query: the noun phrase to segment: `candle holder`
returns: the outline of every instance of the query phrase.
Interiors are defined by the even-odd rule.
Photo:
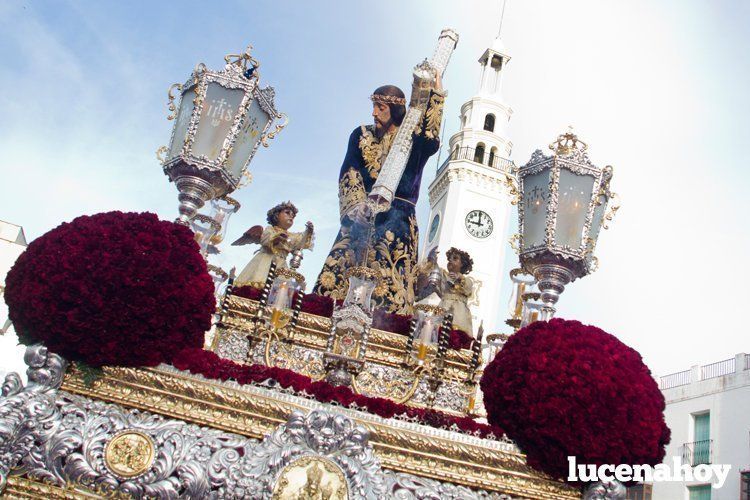
[[[513,286],[511,296],[509,303],[509,319],[521,319],[523,303],[523,295],[532,290],[536,282],[535,278],[531,275],[526,273],[522,268],[517,268],[510,271],[510,276]]]
[[[446,311],[442,307],[425,304],[416,304],[414,307],[415,311],[414,316],[414,327],[411,339],[412,343],[411,350],[412,360],[419,366],[427,364],[436,356],[428,354],[438,342],[442,325],[446,315]]]
[[[208,246],[208,253],[213,254],[221,253],[217,246],[222,243],[225,237],[229,220],[232,214],[236,213],[241,207],[240,203],[227,195],[211,200],[211,211],[210,216],[221,228],[211,236]]]
[[[342,305],[334,310],[332,317],[332,327],[324,356],[324,364],[327,372],[326,379],[333,385],[351,385],[353,380],[363,367],[372,320],[372,294],[379,282],[378,275],[371,269],[361,266],[350,268],[346,275],[349,285],[347,295]]]
[[[211,239],[221,230],[221,225],[209,216],[202,214],[197,214],[192,219],[190,223],[192,229],[194,233],[196,242],[199,244],[201,254],[206,257],[208,253],[208,249]]]
[[[267,308],[268,310],[267,326],[277,333],[281,330],[286,328],[292,319],[293,315],[293,304],[295,296],[303,288],[304,278],[300,273],[290,269],[283,268],[276,270],[275,276],[269,291]]]

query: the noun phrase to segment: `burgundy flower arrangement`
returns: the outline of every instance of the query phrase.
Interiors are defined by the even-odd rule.
[[[192,232],[187,228],[171,222],[161,221],[154,214],[110,212],[87,216],[82,216],[61,225],[33,241],[7,274],[5,298],[9,308],[9,315],[19,335],[26,343],[41,342],[51,350],[71,360],[80,361],[92,366],[110,365],[149,366],[171,361],[176,346],[201,347],[215,308],[213,283]]]
[[[592,464],[658,464],[663,458],[671,434],[664,421],[664,398],[639,354],[613,336],[593,326],[586,326],[576,321],[554,319],[549,322],[536,322],[512,335],[507,343],[485,370],[481,383],[489,422],[502,427],[527,455],[528,464],[556,478],[567,478],[568,456],[577,456],[577,463]]]
[[[399,415],[433,427],[455,430],[484,437],[502,437],[503,431],[499,427],[479,423],[469,417],[458,417],[434,410],[409,407],[384,398],[370,397],[357,394],[347,387],[340,386],[336,387],[324,381],[314,381],[308,377],[286,369],[255,364],[251,365],[243,365],[221,358],[213,352],[197,348],[187,348],[178,353],[172,363],[177,369],[190,371],[195,374],[200,374],[207,378],[223,380],[233,380],[241,384],[257,384],[271,379],[285,389],[290,388],[297,392],[312,395],[316,400],[327,403],[334,402],[346,407],[356,406],[369,412],[385,418],[390,418]]]
[[[411,316],[389,313],[379,308],[375,308],[373,316],[373,328],[400,334],[408,335],[410,327]],[[331,317],[333,313],[334,302],[331,298],[315,294],[306,294],[303,298],[301,308],[303,312],[325,317]],[[473,337],[461,330],[451,330],[449,340],[449,347],[453,349],[469,349]],[[260,300],[261,290],[250,286],[243,286],[232,290],[234,295],[255,300]]]

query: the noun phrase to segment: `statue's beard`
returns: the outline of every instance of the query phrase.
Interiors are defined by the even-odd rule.
[[[379,122],[378,120],[374,120],[375,134],[378,138],[381,138],[386,132],[386,131],[390,129],[391,125],[394,122],[390,121],[386,123]]]

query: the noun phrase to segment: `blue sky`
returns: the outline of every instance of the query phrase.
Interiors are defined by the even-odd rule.
[[[454,27],[462,37],[447,72],[446,138],[458,129],[458,107],[478,89],[479,68],[476,61],[498,31],[500,1],[391,1],[373,3],[333,1],[257,2],[63,2],[20,1],[0,3],[0,107],[3,117],[0,123],[0,219],[23,225],[29,240],[78,215],[117,209],[155,212],[167,220],[176,217],[176,191],[163,174],[153,152],[168,141],[172,125],[166,119],[166,91],[171,83],[183,81],[198,61],[219,69],[225,55],[253,43],[263,82],[277,90],[277,107],[289,115],[291,124],[251,164],[255,182],[235,195],[243,207],[230,223],[228,241],[264,219],[267,208],[288,198],[300,207],[300,223],[312,219],[318,229],[316,250],[306,256],[302,271],[314,281],[337,230],[336,180],[348,135],[357,124],[370,122],[368,94],[383,82],[409,88],[411,67],[430,53],[441,27]],[[508,1],[502,35],[512,59],[506,69],[504,98],[515,109],[510,125],[514,162],[521,164],[571,124],[589,147],[593,162],[615,166],[613,185],[624,205],[611,229],[602,233],[597,251],[602,265],[598,272],[569,286],[559,304],[559,315],[600,326],[640,351],[656,374],[676,371],[750,351],[742,309],[750,276],[743,259],[749,254],[746,144],[750,138],[750,84],[749,39],[750,3],[737,1]],[[228,247],[220,257],[223,268],[244,266],[250,250]],[[423,232],[428,210],[425,188],[434,175],[434,159],[427,167],[418,211]]]

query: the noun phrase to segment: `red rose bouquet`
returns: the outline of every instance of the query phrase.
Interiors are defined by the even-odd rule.
[[[151,366],[170,361],[179,347],[202,347],[205,330],[210,328],[215,305],[213,282],[190,229],[172,222],[160,221],[155,214],[110,212],[87,216],[82,216],[61,225],[33,241],[7,274],[5,298],[9,308],[9,316],[24,343],[41,342],[51,350],[71,360],[80,361],[92,366],[110,365]]]
[[[548,322],[536,322],[512,335],[504,347],[486,369],[481,382],[489,422],[502,427],[527,455],[528,464],[557,478],[567,478],[567,456],[575,456],[578,464],[658,464],[663,458],[671,434],[664,421],[664,398],[639,354],[613,336],[595,327],[583,325],[579,322],[554,319]]]

